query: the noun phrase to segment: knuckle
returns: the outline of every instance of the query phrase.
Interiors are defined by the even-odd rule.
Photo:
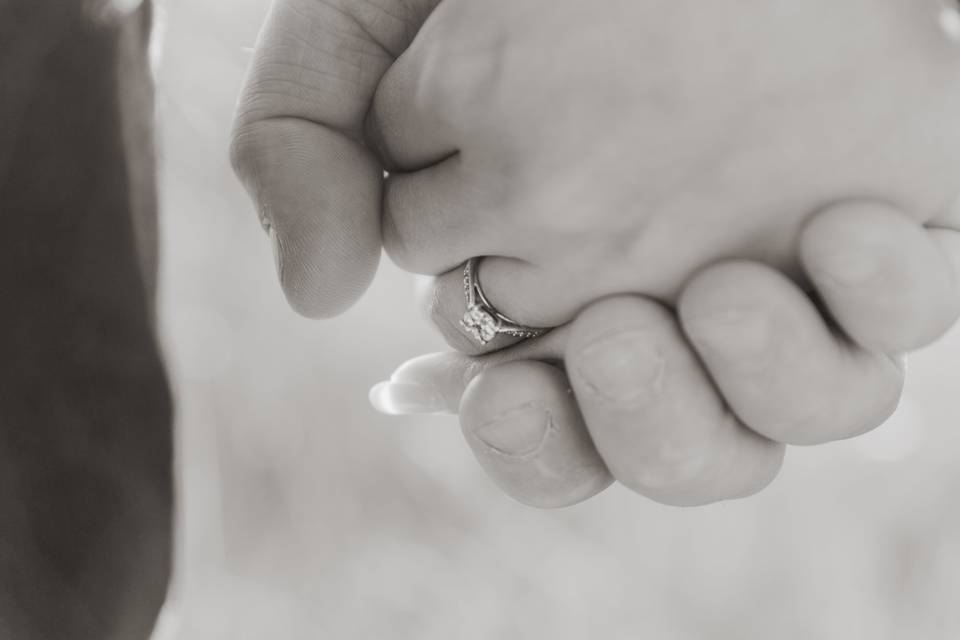
[[[472,128],[497,117],[494,113],[500,101],[495,100],[504,81],[503,66],[497,62],[503,55],[503,45],[496,42],[474,42],[467,44],[462,41],[442,38],[429,45],[424,54],[424,62],[415,92],[415,103],[419,109],[448,124],[455,120],[459,123],[468,123]]]
[[[675,337],[676,323],[669,310],[659,303],[633,294],[619,294],[595,301],[581,311],[573,322],[571,338],[568,348],[569,356],[575,359],[584,353],[592,350],[601,358],[615,359],[623,348],[632,350],[641,347],[659,350],[660,346],[666,344]]]
[[[637,256],[648,246],[644,232],[646,215],[628,216],[619,215],[622,209],[610,206],[608,199],[592,200],[582,197],[582,187],[572,182],[569,190],[558,180],[554,169],[534,163],[511,162],[512,157],[524,157],[523,149],[515,153],[508,147],[505,157],[507,161],[501,161],[499,166],[504,175],[503,183],[512,188],[505,193],[506,201],[513,204],[510,213],[533,230],[545,230],[563,241],[580,246],[602,247],[606,261],[621,261],[626,264],[637,264]]]
[[[592,340],[569,355],[568,359],[575,375],[582,381],[585,389],[596,402],[623,410],[640,410],[655,404],[661,398],[668,364],[658,335],[647,330],[634,329],[601,334],[600,339]]]

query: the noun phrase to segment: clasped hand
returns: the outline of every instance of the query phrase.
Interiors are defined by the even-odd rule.
[[[960,157],[960,50],[936,28],[937,5],[863,0],[752,3],[516,1],[286,0],[274,3],[239,108],[232,156],[276,248],[281,283],[293,308],[311,317],[338,314],[361,295],[375,271],[382,245],[400,267],[436,277],[430,313],[456,353],[427,356],[407,364],[373,394],[378,405],[391,411],[459,410],[466,437],[483,465],[508,493],[532,505],[561,506],[589,497],[616,479],[644,495],[671,504],[697,504],[753,494],[776,476],[786,444],[813,444],[856,435],[879,425],[897,405],[904,377],[899,354],[929,343],[954,323],[960,310],[960,215],[950,206],[960,189],[953,174]],[[462,263],[481,255],[483,287],[497,308],[525,325],[559,327],[536,341],[497,340],[483,348],[463,329]]]

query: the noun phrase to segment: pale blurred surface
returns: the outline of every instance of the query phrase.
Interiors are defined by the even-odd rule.
[[[413,305],[409,279],[387,264],[361,305],[337,321],[309,322],[288,311],[275,280],[269,244],[227,162],[228,133],[235,100],[266,4],[266,0],[167,0],[162,7],[164,57],[159,71],[162,154],[163,246],[161,322],[178,401],[181,531],[174,604],[160,632],[164,640],[342,639],[732,639],[950,639],[960,637],[960,442],[960,333],[912,359],[908,394],[899,414],[881,430],[860,440],[789,453],[783,475],[757,498],[689,511],[662,507],[615,487],[581,507],[555,512],[533,510],[511,502],[487,481],[468,450],[453,418],[392,419],[376,415],[366,402],[366,390],[408,357],[440,348]]]

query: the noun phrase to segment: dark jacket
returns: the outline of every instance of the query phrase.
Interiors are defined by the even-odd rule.
[[[0,0],[0,640],[146,640],[166,592],[170,564],[171,482],[171,402],[153,331],[151,313],[155,263],[156,214],[150,128],[152,113],[145,49],[150,17],[148,4],[128,16],[108,15],[86,0]]]

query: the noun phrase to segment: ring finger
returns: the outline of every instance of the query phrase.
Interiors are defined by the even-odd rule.
[[[464,168],[464,158],[457,154],[427,168],[409,173],[392,173],[386,181],[383,198],[382,239],[385,250],[393,262],[405,270],[419,274],[436,275],[450,270],[470,257],[490,253],[509,253],[511,235],[504,220],[491,221],[498,211],[493,188],[484,188],[477,171]]]
[[[582,304],[577,297],[579,290],[569,285],[560,272],[541,268],[520,260],[501,257],[487,257],[474,262],[470,281],[478,287],[486,303],[481,305],[482,313],[492,317],[499,313],[508,322],[523,328],[546,329],[562,325],[569,321]],[[433,323],[451,347],[466,354],[477,355],[494,351],[513,345],[523,339],[501,331],[491,340],[482,339],[474,328],[477,319],[466,317],[472,300],[465,285],[468,281],[465,264],[435,278],[427,303],[429,315]]]
[[[600,492],[610,484],[612,478],[593,445],[560,364],[567,331],[561,328],[535,343],[530,342],[480,358],[472,358],[456,352],[431,354],[411,360],[397,369],[390,378],[371,389],[370,400],[379,411],[393,415],[412,414],[459,413],[463,434],[481,465],[500,488],[524,504],[541,507],[559,507],[572,505]]]

